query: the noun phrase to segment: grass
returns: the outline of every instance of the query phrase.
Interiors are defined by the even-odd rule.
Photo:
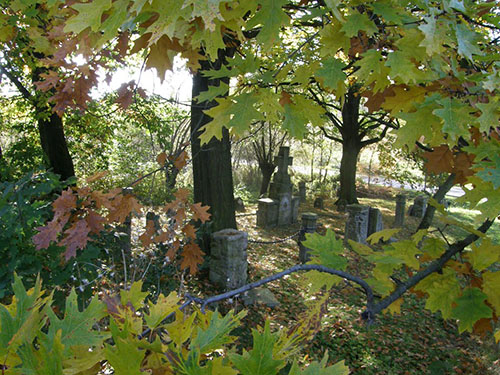
[[[364,306],[364,295],[349,285],[340,283],[331,290],[328,297],[328,308],[324,315],[321,328],[312,341],[303,347],[300,360],[306,363],[308,359],[321,359],[326,351],[332,363],[343,359],[354,374],[492,374],[499,374],[500,363],[498,351],[495,347],[491,333],[483,338],[467,334],[459,335],[456,324],[424,309],[424,301],[411,294],[406,295],[399,315],[384,314],[378,318],[376,325],[369,327],[359,318]],[[249,347],[251,342],[251,328],[262,326],[268,317],[274,329],[293,326],[305,311],[308,303],[306,289],[301,274],[294,274],[266,285],[281,303],[277,308],[271,309],[261,305],[246,307],[238,299],[218,305],[221,310],[248,308],[249,313],[245,319],[244,327],[235,333],[240,337],[238,344],[242,347]],[[298,247],[295,241],[291,240],[281,244],[273,245],[249,244],[248,252],[249,268],[249,281],[254,281],[298,263]],[[255,216],[238,217],[239,229],[249,232],[249,238],[267,241],[286,237],[299,229],[298,223],[286,228],[266,230],[255,227]],[[347,215],[335,211],[331,200],[326,200],[325,210],[318,210],[307,204],[301,207],[301,212],[314,212],[319,215],[320,233],[330,227],[341,237]],[[392,225],[395,201],[387,191],[361,198],[360,203],[381,209],[386,229]],[[347,254],[350,272],[364,275],[367,266],[352,254]],[[452,207],[450,214],[474,224],[474,212]],[[412,233],[418,224],[418,219],[406,217],[405,227],[397,236],[402,238]],[[200,294],[207,296],[217,292],[213,286],[194,281]],[[460,238],[465,232],[446,227],[445,234],[450,242]],[[497,222],[492,234],[497,238],[500,230]],[[246,212],[256,212],[256,206],[247,206]]]

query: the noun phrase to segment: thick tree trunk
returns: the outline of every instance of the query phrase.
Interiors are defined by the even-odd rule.
[[[40,118],[38,121],[38,127],[41,145],[50,167],[54,173],[60,175],[62,180],[66,180],[71,177],[75,176],[73,161],[69,152],[64,133],[62,119],[55,113],[51,113],[48,118]]]
[[[338,202],[342,202],[345,204],[351,204],[358,203],[356,191],[356,176],[357,162],[360,150],[359,146],[355,144],[345,142],[343,146],[342,156],[340,170],[340,188],[338,198]]]
[[[455,174],[453,173],[448,176],[448,177],[444,183],[440,186],[437,192],[433,195],[433,199],[435,199],[439,204],[445,197],[445,196],[455,184]],[[425,213],[416,231],[423,229],[428,229],[432,223],[433,218],[436,210],[436,207],[429,205],[428,204]]]
[[[259,169],[261,170],[262,176],[262,180],[260,190],[260,195],[261,195],[265,194],[268,190],[269,185],[274,171],[276,167],[273,163],[259,163]]]
[[[344,104],[342,110],[342,121],[343,125],[341,130],[342,136],[342,156],[340,170],[340,189],[337,203],[350,204],[358,203],[356,191],[356,173],[358,157],[362,147],[361,142],[359,119],[360,96],[355,91],[355,89],[351,89],[346,95]]]
[[[191,109],[191,143],[193,166],[194,200],[210,207],[212,230],[216,231],[227,228],[236,228],[235,211],[229,133],[227,129],[223,129],[223,136],[221,140],[213,139],[202,147],[199,138],[200,128],[212,119],[202,112],[215,105],[215,101],[208,103],[193,102]],[[209,85],[218,85],[219,80],[210,80],[198,71],[193,77],[193,87],[192,92],[193,98],[203,91],[207,90]],[[207,68],[208,64],[202,61],[202,67]],[[208,250],[205,240],[203,247]]]

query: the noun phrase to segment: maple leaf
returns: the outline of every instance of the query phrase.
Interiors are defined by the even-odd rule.
[[[208,211],[211,208],[208,206],[201,206],[201,203],[190,204],[191,211],[193,212],[193,220],[199,220],[203,223],[204,223],[209,220],[211,215]]]
[[[316,233],[311,234],[309,233],[306,234],[306,240],[302,242],[303,245],[311,250],[311,263],[318,264],[331,268],[340,270],[344,270],[348,264],[346,258],[341,255],[344,251],[344,247],[342,241],[336,237],[335,232],[328,228],[324,236]]]
[[[87,184],[91,184],[91,183],[99,180],[109,174],[109,172],[107,171],[101,171],[96,173],[91,176],[86,178],[85,180]]]
[[[474,175],[474,172],[471,167],[473,166],[474,155],[463,152],[458,152],[454,157],[454,162],[452,172],[455,173],[455,182],[459,184],[464,184],[468,182],[468,177]]]
[[[487,103],[477,103],[476,106],[481,112],[481,116],[478,119],[480,126],[479,130],[482,132],[489,132],[490,128],[495,127],[498,125],[500,114],[497,101],[491,100]]]
[[[471,332],[475,323],[482,318],[492,318],[492,309],[483,302],[487,299],[487,295],[481,292],[481,290],[477,288],[469,288],[463,291],[463,295],[455,300],[457,306],[453,310],[453,317],[458,319],[459,334],[467,330]]]
[[[136,212],[141,213],[142,207],[137,200],[133,195],[121,195],[123,196],[116,197],[113,201],[113,205],[108,215],[108,221],[112,222],[123,223],[126,219],[128,215],[135,211]]]
[[[385,100],[383,101],[382,108],[390,111],[391,115],[396,115],[399,111],[406,112],[410,112],[416,109],[416,104],[424,101],[427,91],[425,88],[419,86],[413,87],[415,86],[408,87],[404,85],[399,85],[391,88],[391,95],[385,95]]]
[[[76,257],[76,253],[77,249],[83,249],[86,247],[89,237],[90,229],[85,219],[81,219],[76,221],[72,226],[65,231],[65,236],[58,244],[58,245],[67,247],[64,253],[65,259],[68,260],[73,257]]]
[[[189,157],[186,151],[182,151],[179,155],[174,161],[174,165],[176,169],[181,170],[187,163],[187,161]]]
[[[211,101],[217,97],[224,96],[228,93],[229,89],[229,85],[227,83],[220,81],[218,86],[212,86],[212,85],[208,87],[208,90],[204,91],[201,92],[196,98],[197,102],[202,103],[206,101],[208,102]]]
[[[483,272],[483,281],[482,290],[487,296],[487,300],[491,306],[495,309],[497,315],[500,315],[500,271],[495,272],[489,271]]]
[[[442,119],[444,123],[441,131],[448,133],[454,141],[461,136],[466,137],[469,135],[468,128],[468,124],[473,122],[469,112],[470,108],[457,99],[451,98],[443,98],[437,101],[443,108],[433,110],[433,114],[434,114]]]
[[[117,91],[117,97],[115,101],[119,104],[121,108],[126,109],[132,104],[133,100],[133,94],[134,96],[133,90],[132,90],[135,85],[135,81],[130,81],[130,82],[122,84]]]
[[[209,109],[204,111],[204,113],[214,119],[208,123],[201,128],[202,133],[199,136],[201,143],[203,144],[208,143],[214,136],[217,140],[222,138],[222,130],[230,120],[231,117],[230,112],[230,108],[232,104],[231,100],[227,98],[216,98],[215,100],[218,104],[218,105]]]
[[[180,266],[182,270],[189,268],[191,275],[195,274],[198,270],[198,265],[203,264],[203,256],[205,254],[196,243],[189,243],[184,246],[181,255],[183,259]]]
[[[316,71],[316,75],[325,86],[332,89],[336,89],[339,83],[343,83],[347,76],[342,70],[346,65],[342,61],[332,57],[330,57],[322,62],[322,67]]]
[[[149,292],[142,292],[142,288],[143,284],[142,280],[133,283],[128,290],[120,290],[120,300],[122,305],[125,306],[129,304],[136,310],[143,306],[144,299],[148,296]]]
[[[260,0],[261,7],[255,15],[255,16],[251,18],[247,24],[248,28],[253,28],[261,24],[261,29],[257,36],[257,41],[267,50],[274,46],[276,41],[279,37],[280,28],[290,23],[290,19],[287,14],[283,10],[283,6],[287,4],[287,0]]]
[[[161,153],[157,155],[156,160],[162,167],[164,166],[167,159],[167,154],[165,152],[161,152]]]
[[[322,45],[320,52],[322,56],[335,56],[340,48],[341,49],[346,52],[350,50],[350,39],[344,32],[339,29],[339,24],[330,24],[324,26],[320,33],[321,38],[320,41]]]
[[[400,228],[395,228],[393,229],[387,229],[371,234],[367,239],[368,242],[372,244],[376,244],[380,242],[380,240],[387,241],[393,236],[401,230]]]
[[[370,36],[377,32],[378,30],[377,26],[372,22],[366,14],[355,13],[348,16],[346,21],[343,25],[341,29],[345,34],[346,36],[351,37],[357,36],[359,31],[364,31]]]
[[[56,216],[59,216],[67,212],[69,212],[76,207],[76,203],[77,199],[73,192],[71,188],[67,188],[67,189],[63,191],[59,197],[54,201],[52,205]]]
[[[147,220],[145,232],[139,236],[139,240],[140,240],[144,247],[147,247],[153,243],[152,237],[155,233],[156,232],[155,225],[153,220]]]
[[[183,227],[182,232],[189,238],[196,239],[196,229],[193,225],[189,224],[188,224]]]
[[[478,172],[477,171],[477,176],[481,178],[484,181],[492,183],[494,189],[500,189],[500,155],[496,154],[490,156],[490,161],[481,162],[476,164],[479,166],[484,168]]]
[[[103,225],[106,221],[106,219],[102,216],[94,211],[94,210],[89,209],[91,210],[88,210],[87,215],[85,218],[90,229],[90,232],[93,233],[97,234],[104,230],[104,226]]]
[[[483,39],[479,34],[474,31],[471,31],[465,24],[461,23],[457,23],[455,26],[455,30],[458,43],[458,53],[469,60],[473,60],[472,55],[482,55],[483,53],[478,45]]]
[[[171,40],[168,36],[164,35],[154,44],[150,46],[150,52],[147,59],[146,64],[146,68],[156,68],[157,74],[163,82],[165,80],[167,71],[172,70],[173,64],[173,60],[175,56],[182,48],[177,42]]]
[[[149,312],[145,316],[145,321],[147,325],[150,329],[154,329],[170,314],[178,309],[178,303],[180,299],[175,292],[172,292],[167,296],[160,294],[155,304],[150,301],[149,304]]]
[[[439,174],[445,172],[451,173],[453,166],[453,155],[450,150],[448,145],[442,145],[437,147],[434,147],[433,151],[427,151],[423,153],[423,156],[426,160],[425,166],[428,173],[432,173]]]
[[[401,314],[401,306],[403,302],[403,298],[398,298],[397,300],[392,303],[387,308],[382,311],[384,312],[388,312],[392,315],[397,315]]]
[[[183,202],[187,202],[188,198],[191,193],[190,190],[189,190],[185,188],[179,188],[174,194],[174,195],[178,201]]]
[[[111,8],[112,4],[112,0],[95,0],[85,3],[80,3],[72,4],[71,7],[79,13],[68,19],[64,28],[64,32],[72,32],[77,35],[88,27],[90,27],[92,31],[99,31],[101,24],[101,17],[104,12]]]

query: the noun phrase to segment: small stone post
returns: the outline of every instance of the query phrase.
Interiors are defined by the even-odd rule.
[[[395,217],[394,226],[395,228],[400,227],[402,227],[404,224],[405,213],[406,197],[404,194],[398,194],[396,197],[396,202]]]
[[[303,213],[301,217],[302,225],[302,230],[300,234],[298,239],[299,249],[299,259],[301,263],[306,263],[310,258],[309,253],[310,249],[302,245],[302,241],[305,241],[306,237],[305,233],[312,233],[316,232],[317,224],[317,220],[318,216],[313,213]]]
[[[304,181],[302,181],[298,183],[299,193],[300,203],[305,203],[306,201],[306,185]]]
[[[248,236],[246,232],[240,231],[233,229],[224,229],[217,232],[212,235],[209,277],[210,281],[219,285],[228,290],[236,289],[246,284],[247,278],[247,256]]]
[[[348,238],[349,239],[359,243],[366,243],[367,234],[368,234],[369,211],[369,207],[357,204],[346,205],[346,210],[348,213],[348,218],[346,222],[344,242],[347,243]]]
[[[370,207],[369,210],[369,216],[368,231],[367,235],[369,236],[374,233],[378,232],[384,229],[383,220],[381,212],[379,209]]]

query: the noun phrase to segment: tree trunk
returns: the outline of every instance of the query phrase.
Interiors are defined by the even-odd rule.
[[[62,121],[61,117],[55,113],[51,113],[48,118],[41,117],[38,121],[38,127],[42,149],[46,157],[50,167],[54,173],[60,175],[61,180],[66,180],[71,177],[75,176],[73,161],[69,152],[64,133]],[[38,114],[40,109],[36,108]]]
[[[234,197],[229,133],[227,129],[223,128],[221,141],[214,138],[201,147],[199,138],[200,128],[212,119],[202,111],[214,106],[217,102],[203,103],[193,102],[191,109],[191,143],[193,166],[194,200],[210,207],[212,231],[216,231],[227,228],[236,228]],[[209,85],[218,85],[222,80],[218,79],[210,80],[202,75],[202,70],[193,75],[193,84],[192,95],[194,99],[201,92],[207,90]],[[206,69],[215,66],[204,61],[201,69]],[[204,239],[203,248],[209,251],[208,239]]]
[[[361,142],[362,137],[359,133],[360,128],[359,121],[360,96],[356,94],[354,87],[346,95],[344,104],[342,110],[342,156],[340,170],[340,190],[337,202],[345,204],[353,204],[358,203],[356,191],[356,174],[358,157],[362,147]]]
[[[260,191],[260,195],[261,195],[265,194],[268,190],[269,185],[274,171],[276,167],[273,163],[259,163],[259,168],[261,171],[262,175],[262,179]]]
[[[344,142],[343,147],[340,169],[340,189],[338,197],[338,202],[344,202],[344,204],[351,204],[358,203],[356,191],[356,178],[357,162],[360,151],[360,147],[355,144]]]
[[[437,192],[433,195],[433,199],[435,199],[439,204],[443,200],[445,196],[455,184],[455,174],[451,173],[443,184],[439,188]],[[436,207],[429,205],[428,204],[425,213],[416,231],[423,229],[428,229],[432,223],[433,218],[436,210]]]

